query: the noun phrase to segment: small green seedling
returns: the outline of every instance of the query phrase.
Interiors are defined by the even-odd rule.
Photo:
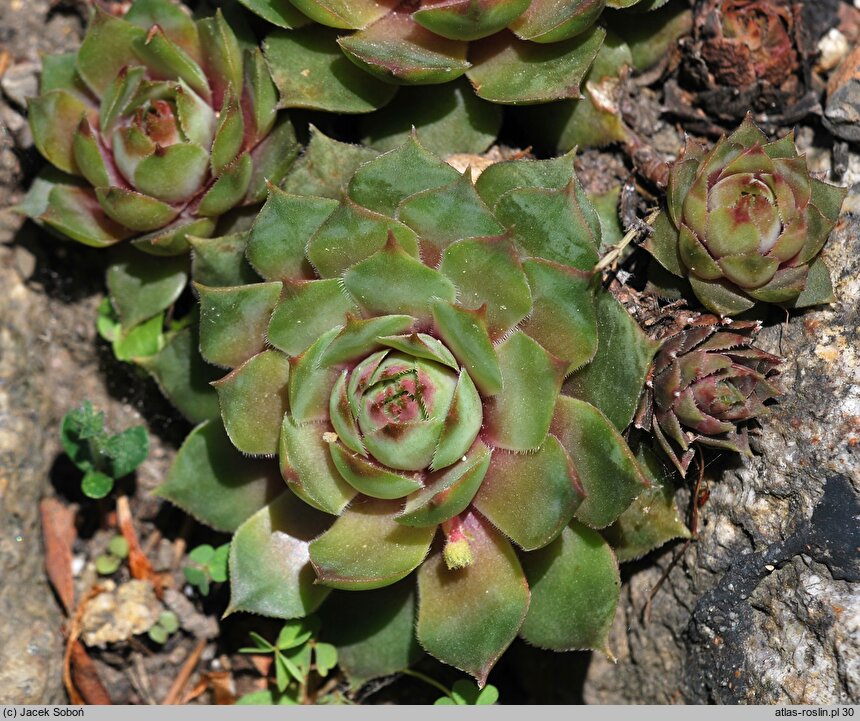
[[[73,462],[84,474],[81,484],[82,492],[90,498],[97,499],[105,497],[112,489],[116,480],[131,473],[144,461],[149,451],[149,441],[144,425],[136,426],[114,435],[109,434],[104,428],[104,413],[95,411],[89,401],[85,401],[82,406],[67,413],[63,418],[60,434],[63,448]]]
[[[168,638],[179,629],[179,620],[175,613],[169,611],[165,611],[160,614],[157,622],[149,630],[147,634],[151,641],[157,644],[162,645],[167,642]]]
[[[495,686],[488,684],[482,690],[473,682],[466,680],[458,680],[453,685],[447,696],[440,697],[434,703],[434,705],[492,705],[497,702],[499,695],[498,689]]]
[[[255,646],[240,649],[240,653],[259,654],[273,654],[276,688],[247,695],[238,701],[243,704],[257,704],[280,705],[309,702],[308,690],[312,671],[324,678],[337,665],[337,650],[330,644],[319,642],[314,638],[319,629],[319,620],[313,616],[302,619],[287,621],[274,644],[254,632],[249,633]]]
[[[129,553],[129,545],[124,537],[118,535],[113,538],[108,545],[107,553],[96,557],[95,566],[98,573],[106,576],[111,575],[117,571],[121,565],[123,560],[127,558]]]
[[[193,549],[189,554],[189,558],[192,564],[184,567],[183,572],[188,583],[196,587],[203,596],[207,596],[212,582],[221,583],[227,580],[228,568],[229,544],[225,544],[216,548],[208,544],[203,544]]]
[[[434,701],[434,705],[492,705],[496,703],[499,697],[498,689],[489,683],[482,689],[472,682],[464,679],[456,681],[450,689],[435,679],[421,672],[409,668],[402,670],[402,674],[418,679],[446,694]]]

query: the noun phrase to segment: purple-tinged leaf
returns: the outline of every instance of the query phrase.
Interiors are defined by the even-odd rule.
[[[531,551],[548,545],[570,520],[583,498],[583,493],[570,459],[558,439],[549,434],[540,448],[533,453],[519,454],[498,450],[493,453],[489,467],[473,504],[492,524],[524,550]]]
[[[427,528],[409,527],[398,524],[394,518],[400,507],[399,502],[374,499],[360,499],[353,503],[335,522],[331,528],[310,544],[310,556],[320,583],[330,587],[351,590],[366,590],[390,585],[404,578],[422,563],[427,554],[436,529],[432,527]]]
[[[286,491],[243,523],[236,532],[231,542],[229,563],[231,596],[227,614],[239,611],[286,619],[303,617],[315,611],[330,593],[330,589],[315,583],[315,575],[309,560],[309,543],[326,528],[330,519],[308,507],[291,492]]]
[[[473,556],[473,563],[465,568],[450,571],[440,550],[435,550],[418,571],[419,606],[416,636],[424,649],[441,661],[471,674],[483,686],[491,669],[519,631],[529,606],[530,593],[525,576],[515,553],[509,542],[478,516],[470,513],[463,520],[462,527]]]
[[[496,350],[501,371],[502,387],[498,393],[485,401],[485,440],[495,447],[507,450],[523,452],[535,450],[543,444],[551,422],[556,401],[567,364],[552,357],[537,342],[518,330],[500,343]]]
[[[592,405],[577,399],[561,396],[558,400],[552,424],[551,433],[556,436],[570,456],[586,496],[576,511],[576,518],[587,525],[599,529],[607,526],[616,520],[649,483],[624,439],[605,415]]]

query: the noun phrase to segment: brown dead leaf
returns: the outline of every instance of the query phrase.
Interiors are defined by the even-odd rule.
[[[73,703],[92,705],[111,705],[112,703],[107,691],[101,682],[95,664],[88,655],[81,641],[75,641],[71,648],[71,664],[70,673],[73,687],[79,695],[78,701],[73,697]]]
[[[44,498],[40,504],[40,512],[45,550],[45,563],[47,575],[61,602],[68,617],[72,614],[74,607],[74,587],[72,571],[72,548],[76,535],[74,510],[65,506],[55,498]]]
[[[215,704],[220,705],[234,705],[236,702],[236,697],[235,684],[230,671],[212,671],[203,675],[208,679],[209,685],[213,692]]]

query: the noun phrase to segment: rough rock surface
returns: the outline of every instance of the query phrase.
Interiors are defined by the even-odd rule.
[[[701,510],[700,535],[654,599],[650,624],[642,616],[650,592],[678,547],[668,548],[625,569],[621,608],[610,639],[618,664],[594,655],[584,689],[585,700],[594,703],[759,703],[827,704],[860,702],[860,503],[860,214],[848,213],[841,220],[825,252],[833,277],[837,301],[828,307],[795,314],[786,322],[775,321],[759,335],[761,346],[786,358],[780,379],[786,395],[763,424],[755,459],[723,469],[710,468],[710,500]],[[854,208],[859,188],[856,184],[845,208]],[[849,186],[860,178],[848,177]]]
[[[0,330],[0,579],[0,618],[5,620],[0,626],[0,703],[47,703],[60,701],[64,698],[60,681],[62,647],[59,631],[60,615],[44,577],[38,513],[38,504],[50,466],[51,458],[41,452],[47,442],[51,404],[42,385],[44,366],[41,346],[36,329],[43,327],[46,319],[45,303],[32,303],[31,295],[9,263],[11,253],[5,249],[0,256],[0,316],[3,320]],[[0,233],[6,228],[0,223]]]

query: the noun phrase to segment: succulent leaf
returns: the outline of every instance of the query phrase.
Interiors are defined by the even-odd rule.
[[[407,497],[403,512],[395,520],[406,525],[427,526],[434,526],[450,519],[464,511],[472,501],[486,474],[492,453],[486,445],[478,440],[458,463],[453,464],[427,477],[424,487]]]
[[[531,313],[520,327],[554,356],[568,362],[568,371],[579,369],[594,358],[598,345],[598,319],[595,312],[593,282],[590,274],[540,259],[531,258],[522,263],[532,295]]]
[[[485,521],[475,514],[468,514],[462,525],[475,561],[470,566],[453,571],[449,570],[441,552],[435,551],[421,566],[418,573],[419,606],[416,631],[419,642],[433,656],[474,676],[482,687],[494,664],[515,637],[529,606],[530,593],[522,568],[511,545]],[[492,625],[487,623],[487,619],[493,619]]]
[[[282,493],[283,483],[268,461],[249,459],[233,448],[220,421],[206,421],[195,428],[184,442],[164,483],[156,489],[155,493],[182,508],[199,521],[221,531],[235,531],[249,518]]]
[[[355,490],[345,481],[335,465],[325,437],[330,432],[325,425],[316,423],[298,424],[290,416],[286,416],[283,421],[279,450],[281,473],[292,491],[310,505],[333,515],[339,515],[356,494]]]
[[[607,33],[602,28],[593,27],[586,32],[572,38],[550,44],[532,43],[521,40],[512,33],[503,32],[475,43],[470,53],[473,65],[466,73],[479,97],[502,104],[533,104],[580,97],[580,86],[599,50]]]
[[[241,232],[213,238],[187,237],[192,250],[192,278],[203,285],[212,286],[232,286],[255,282],[259,279],[250,265],[245,259],[248,242],[248,232]]]
[[[620,581],[617,562],[608,544],[595,531],[573,520],[563,531],[558,538],[550,544],[524,556],[523,566],[531,588],[532,596],[529,610],[521,630],[521,635],[526,641],[539,647],[561,651],[588,649],[607,651],[607,638],[620,594]]]
[[[284,492],[244,522],[237,530],[231,543],[229,561],[231,598],[227,613],[241,611],[288,619],[302,617],[315,611],[330,592],[329,588],[315,583],[315,574],[310,563],[309,544],[326,527],[326,516],[308,508],[301,500],[289,492]]]
[[[442,157],[457,153],[483,153],[497,137],[502,121],[502,109],[476,97],[466,79],[459,80],[430,88],[424,86],[401,88],[393,100],[379,111],[363,117],[360,125],[364,142],[383,153],[405,143],[415,127],[420,143],[428,150]]]
[[[633,418],[648,369],[659,345],[648,338],[623,306],[610,294],[597,294],[595,305],[598,346],[591,362],[570,376],[565,383],[565,393],[588,402],[597,408],[610,419],[617,430],[623,433]]]
[[[549,0],[532,0],[527,9],[510,27],[521,39],[544,43],[553,43],[573,37],[592,26],[599,17],[606,5],[606,0],[570,0],[560,3]]]
[[[510,191],[525,188],[544,188],[550,190],[559,190],[569,185],[574,177],[573,152],[569,154],[546,160],[532,160],[528,159],[510,160],[494,164],[485,169],[475,183],[476,189],[486,204],[491,208],[495,209],[500,198]]]
[[[339,279],[325,279],[327,280],[309,281],[288,285],[281,300],[276,305],[268,326],[267,337],[269,343],[290,355],[298,355],[311,345],[319,336],[331,328],[346,323],[346,315],[357,310],[355,304],[343,291]]]
[[[500,198],[495,207],[495,213],[505,226],[511,230],[517,243],[530,255],[589,272],[597,261],[597,249],[600,245],[600,229],[599,218],[576,180],[566,186],[558,190],[531,187],[511,190]]]
[[[216,369],[204,362],[199,352],[199,330],[196,323],[191,326],[178,331],[166,340],[164,347],[155,354],[144,358],[136,358],[136,362],[151,374],[164,394],[177,409],[191,422],[195,424],[219,417],[219,405],[217,395],[209,384],[220,375]]]
[[[576,511],[576,518],[590,527],[598,529],[608,526],[620,516],[649,483],[624,440],[606,416],[597,409],[584,401],[561,396],[556,407],[551,429],[552,434],[557,437],[570,456],[586,496]]]
[[[337,34],[328,28],[311,26],[295,30],[274,32],[265,39],[263,49],[280,96],[280,107],[296,108],[353,114],[370,112],[386,105],[394,96],[396,88],[365,73],[344,56],[337,43]]]
[[[425,27],[446,38],[461,40],[474,40],[491,35],[509,26],[526,11],[530,4],[530,0],[514,0],[510,2],[498,2],[494,0],[480,0],[476,2],[469,0],[455,0],[453,1],[431,3],[416,11],[413,15],[414,20]]]
[[[282,422],[287,409],[287,387],[290,365],[287,357],[275,350],[266,350],[251,358],[222,379],[213,384],[218,393],[222,416],[229,437],[235,447],[244,453],[255,455],[272,455],[277,452]]]
[[[241,4],[267,21],[281,28],[288,29],[295,29],[305,26],[310,22],[310,18],[299,10],[290,0],[238,0]]]
[[[396,212],[399,219],[414,230],[421,237],[423,254],[429,265],[435,265],[437,260],[452,242],[471,237],[500,235],[504,229],[485,206],[465,173],[452,183],[415,194],[403,201]]]
[[[288,194],[273,186],[268,186],[269,197],[255,220],[250,232],[248,243],[248,259],[256,271],[267,280],[296,281],[313,277],[313,271],[305,257],[305,247],[308,240],[337,206],[336,201],[325,198],[304,197]]]
[[[395,502],[373,499],[364,499],[351,505],[324,534],[310,543],[310,557],[320,582],[328,587],[350,590],[372,589],[390,585],[400,580],[421,564],[427,554],[436,528],[407,527],[394,521],[398,506]]]
[[[401,201],[420,192],[451,183],[461,177],[458,172],[425,149],[413,135],[405,144],[380,156],[358,168],[348,185],[348,194],[356,202],[367,208],[383,214],[392,214]]]
[[[647,447],[641,445],[637,452],[637,458],[643,471],[648,477],[651,483],[617,520],[613,525],[603,530],[602,535],[612,547],[620,563],[638,559],[671,540],[690,537],[690,531],[679,518],[674,498],[675,494],[673,475]]]
[[[380,19],[365,29],[350,36],[340,38],[338,42],[346,57],[370,75],[374,76],[385,82],[423,85],[448,81],[463,75],[471,64],[465,59],[468,47],[465,43],[440,37],[422,27],[407,13],[393,12]]]
[[[283,189],[289,193],[341,200],[346,187],[355,172],[362,164],[373,159],[379,155],[378,151],[368,147],[341,142],[328,137],[318,130],[314,125],[310,125],[310,139],[302,155],[298,160],[283,184]]]
[[[517,331],[500,343],[496,350],[501,371],[502,389],[486,402],[486,434],[497,448],[521,452],[536,450],[542,443],[549,429],[566,366],[546,352],[538,343],[522,332]]]
[[[343,591],[333,591],[321,610],[323,624],[322,638],[334,644],[338,651],[338,666],[343,670],[354,687],[359,687],[369,680],[402,671],[422,657],[423,653],[415,638],[414,632],[416,597],[414,582],[406,580],[384,588],[357,594]]]
[[[584,497],[570,459],[556,437],[550,434],[539,449],[533,453],[519,454],[498,450],[494,453],[485,477],[474,502],[475,508],[495,526],[524,550],[531,551],[544,546],[551,542],[571,519],[577,507]]]
[[[158,258],[151,256],[141,256],[130,248],[122,248],[116,255],[107,272],[107,286],[113,304],[124,326],[130,328],[166,309],[178,298],[186,284],[188,275],[188,263],[186,258]]]
[[[211,288],[198,284],[194,285],[200,296],[201,308],[201,351],[205,359],[213,364],[233,369],[264,349],[266,334],[271,316],[282,290],[282,282],[269,282],[224,288]]]

